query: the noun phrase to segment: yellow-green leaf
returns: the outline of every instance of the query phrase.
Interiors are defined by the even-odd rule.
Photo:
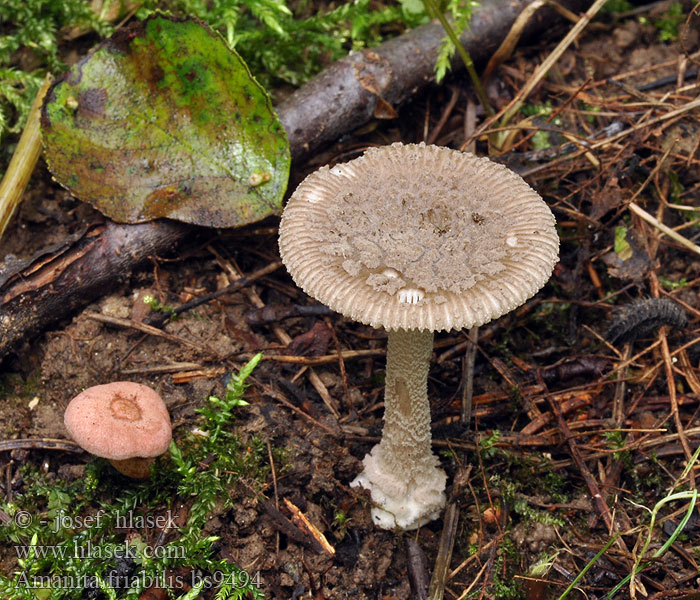
[[[633,256],[634,252],[626,238],[627,234],[627,228],[623,226],[617,226],[615,229],[615,239],[614,248],[615,252],[621,261],[625,261]]]
[[[288,180],[290,157],[286,134],[273,109],[269,96],[251,75],[242,59],[217,35],[199,22],[156,16],[118,32],[88,55],[50,89],[43,109],[42,122],[47,163],[55,178],[77,197],[95,205],[101,212],[119,222],[140,222],[165,217],[206,226],[229,227],[254,222],[279,210]]]

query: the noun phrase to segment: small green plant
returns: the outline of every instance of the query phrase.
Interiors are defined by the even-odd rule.
[[[634,252],[627,239],[628,228],[625,226],[616,226],[614,230],[614,250],[620,260],[625,261],[632,257]]]
[[[472,8],[478,4],[475,0],[447,0],[447,7],[451,14],[452,20],[448,19],[444,8],[439,0],[422,0],[426,12],[430,17],[439,21],[446,34],[438,53],[436,64],[436,80],[440,82],[450,67],[451,59],[455,51],[459,54],[470,78],[475,91],[487,115],[492,116],[495,112],[489,102],[482,84],[470,55],[459,39],[460,34],[467,28],[471,20]]]
[[[263,599],[258,575],[247,573],[229,561],[215,557],[216,537],[204,534],[203,529],[215,505],[224,510],[232,505],[231,492],[233,485],[241,481],[254,493],[268,473],[267,454],[263,441],[254,438],[244,442],[230,431],[237,409],[247,405],[242,398],[249,375],[260,359],[259,354],[237,374],[232,376],[223,399],[211,397],[200,413],[202,417],[197,429],[177,446],[171,445],[170,453],[173,465],[160,460],[152,480],[125,485],[102,460],[89,463],[82,479],[71,482],[49,477],[34,467],[26,466],[23,473],[24,489],[14,502],[0,506],[11,519],[0,531],[0,539],[15,557],[17,566],[14,575],[0,575],[0,597],[27,600],[69,598],[82,598],[85,589],[100,588],[107,598],[139,599],[146,588],[155,585],[174,593],[193,588],[180,598],[198,599],[206,589],[216,600]]]
[[[659,282],[663,288],[669,291],[672,291],[684,288],[689,284],[687,280],[684,276],[678,281],[674,281],[666,277],[659,275]]]
[[[587,114],[585,118],[588,123],[592,124],[596,123],[597,119],[597,115],[602,111],[602,107],[597,105],[588,105],[582,102],[582,111]]]
[[[671,207],[679,211],[686,223],[685,226],[692,228],[700,228],[700,211],[692,200],[688,205],[684,193],[686,189],[681,182],[678,174],[674,171],[669,171],[668,176],[671,183],[670,194],[672,202]]]
[[[559,521],[556,517],[552,520],[537,517],[535,513],[523,507],[523,498],[528,496],[549,497],[552,502],[565,503],[570,502],[570,498],[566,491],[571,487],[562,475],[554,471],[551,465],[551,457],[544,454],[518,455],[501,448],[498,453],[493,456],[499,460],[498,467],[490,477],[490,485],[499,488],[504,501],[507,505],[515,507],[516,512],[534,520],[558,525]],[[487,460],[486,456],[482,454],[483,460]]]
[[[343,510],[337,508],[334,513],[333,521],[333,525],[338,541],[343,540],[347,533],[347,529],[351,521],[352,521]]]
[[[538,560],[529,567],[527,573],[528,577],[541,578],[545,577],[553,565],[559,553],[558,551],[551,553],[543,553],[539,556]]]
[[[549,512],[539,510],[533,507],[526,498],[517,493],[522,486],[511,481],[502,480],[499,485],[504,502],[512,508],[514,512],[522,517],[525,522],[537,522],[546,525],[555,525],[561,527],[565,524],[564,520]]]
[[[655,27],[657,28],[660,41],[665,42],[675,42],[678,38],[680,25],[684,22],[684,12],[682,4],[676,0],[669,7],[665,14],[654,22]]]
[[[230,377],[223,400],[211,395],[206,405],[197,411],[204,417],[203,425],[191,436],[188,453],[181,452],[175,444],[171,445],[170,454],[179,477],[178,494],[182,497],[196,498],[191,508],[187,530],[199,530],[204,524],[208,515],[219,500],[223,499],[225,504],[229,502],[228,488],[245,474],[254,481],[264,481],[268,475],[267,450],[263,441],[255,436],[245,444],[229,429],[234,417],[234,409],[248,405],[242,398],[246,386],[245,382],[261,358],[259,353],[237,374]],[[208,467],[203,469],[203,463]]]
[[[455,35],[458,37],[467,29],[471,20],[474,7],[478,6],[479,2],[472,0],[447,0],[444,6],[439,2],[437,9],[448,13],[451,17],[450,25]],[[454,41],[450,35],[446,35],[443,39],[438,54],[436,65],[436,81],[440,82],[451,67],[451,62],[454,55],[458,48]]]
[[[481,453],[484,460],[491,459],[497,454],[498,450],[496,445],[500,439],[501,433],[497,430],[493,430],[489,436],[484,438],[479,441],[479,450]]]
[[[151,295],[144,295],[142,299],[143,303],[150,307],[152,311],[160,312],[164,314],[169,316],[172,320],[178,318],[178,315],[174,307],[168,305],[164,305],[153,296]]]
[[[609,0],[605,4],[601,10],[601,12],[611,14],[619,13],[623,13],[632,10],[632,4],[627,0]]]
[[[674,202],[681,202],[681,197],[685,189],[682,183],[681,183],[679,175],[674,171],[669,171],[668,176],[671,183],[671,191],[670,189],[671,200]]]
[[[537,130],[534,134],[531,139],[533,150],[538,151],[546,150],[552,147],[552,145],[550,141],[548,132],[541,130]]]
[[[558,473],[554,471],[549,460],[545,457],[541,456],[539,462],[535,468],[539,474],[538,483],[542,493],[548,494],[554,502],[563,503],[569,502],[570,498],[567,492],[569,488],[564,478]]]
[[[620,431],[610,431],[603,434],[606,441],[608,448],[615,450],[613,454],[613,459],[617,461],[621,461],[626,467],[631,468],[633,463],[630,450],[622,450],[626,444],[626,439]]]
[[[557,517],[551,513],[536,509],[525,499],[520,498],[516,498],[513,503],[513,510],[528,522],[534,522],[561,527],[565,526],[565,521],[561,518]]]
[[[664,467],[655,452],[651,452],[646,462],[642,465],[636,465],[629,471],[629,475],[633,483],[633,498],[639,504],[645,502],[650,498],[656,497],[658,490],[663,488],[664,482]]]
[[[521,112],[526,116],[543,117],[551,114],[553,110],[549,100],[542,104],[526,104],[521,108]],[[538,129],[530,139],[533,149],[537,151],[551,148],[552,144],[550,140],[550,132]],[[556,117],[551,121],[555,125],[561,125],[561,117]]]

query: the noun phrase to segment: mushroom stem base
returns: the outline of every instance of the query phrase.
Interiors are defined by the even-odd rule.
[[[109,461],[117,471],[130,478],[137,479],[145,479],[150,478],[150,467],[155,462],[155,458],[146,458],[137,457],[133,458],[119,460],[113,459],[109,459]]]
[[[424,465],[418,478],[413,478],[408,482],[394,472],[388,471],[381,457],[381,448],[379,444],[363,459],[364,469],[351,483],[351,487],[359,486],[370,491],[373,504],[371,514],[374,524],[383,529],[396,529],[411,530],[438,518],[446,502],[445,494],[446,478],[445,472],[437,466],[437,458],[433,454],[426,458],[431,464]]]

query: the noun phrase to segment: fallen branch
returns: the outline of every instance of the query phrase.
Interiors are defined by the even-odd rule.
[[[122,225],[109,222],[88,228],[84,234],[67,248],[62,247],[47,254],[43,254],[16,272],[7,273],[0,267],[0,280],[6,277],[6,283],[0,287],[0,358],[29,336],[42,330],[49,324],[84,307],[153,256],[171,250],[192,228],[174,221],[160,221],[146,224]]]
[[[358,127],[374,118],[392,118],[396,114],[394,108],[427,84],[434,81],[434,67],[439,48],[445,33],[440,23],[429,23],[372,49],[353,53],[331,65],[276,108],[288,134],[294,160],[302,158],[321,145],[335,140],[352,128]],[[520,12],[530,4],[530,0],[492,0],[475,7],[469,29],[459,39],[475,63],[483,63],[490,58],[505,38]],[[525,39],[548,28],[558,17],[553,9],[546,8],[533,16],[521,36]],[[560,5],[572,11],[582,10],[591,3],[584,0],[563,0]],[[457,59],[452,63],[455,70],[461,66]]]
[[[176,222],[158,221],[139,225],[104,224],[91,228],[69,247],[44,255],[29,264],[19,267],[0,262],[0,360],[19,344],[52,324],[89,304],[154,256],[171,252],[194,228]],[[334,63],[278,106],[277,111],[288,135],[294,160],[299,161],[319,147],[375,118],[394,118],[396,107],[434,79],[434,65],[444,32],[439,24],[431,23],[418,28],[372,49],[354,53]],[[476,63],[482,63],[498,48],[518,15],[530,0],[493,0],[476,8],[470,28],[460,39]],[[523,33],[526,37],[550,28],[556,16],[552,10],[545,9],[533,17]],[[560,4],[572,10],[578,10],[589,4],[584,0],[563,0]]]

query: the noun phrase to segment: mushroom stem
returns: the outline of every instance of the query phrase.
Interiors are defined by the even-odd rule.
[[[433,332],[417,330],[398,330],[388,332],[387,362],[386,366],[384,427],[380,444],[382,456],[387,466],[393,471],[405,468],[405,464],[415,464],[419,462],[436,462],[431,450],[430,407],[427,395],[427,379],[433,347]]]
[[[433,332],[424,330],[397,330],[388,332],[384,427],[381,441],[363,461],[365,469],[352,483],[370,490],[375,506],[371,513],[377,526],[388,529],[393,528],[412,529],[437,517],[446,502],[444,494],[446,475],[438,466],[438,459],[431,451],[430,406],[427,394],[427,379],[433,344]]]
[[[121,460],[113,459],[109,459],[109,461],[116,470],[127,477],[135,479],[145,479],[150,478],[150,467],[155,461],[155,457],[140,458],[142,457],[136,457]]]

